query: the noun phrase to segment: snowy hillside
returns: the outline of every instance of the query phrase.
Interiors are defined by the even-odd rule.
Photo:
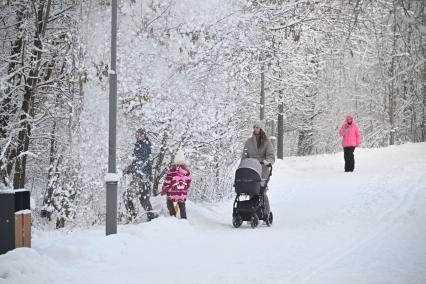
[[[272,209],[275,215],[275,222],[272,227],[262,226],[253,230],[246,224],[237,230],[231,226],[232,200],[214,205],[188,204],[188,221],[167,217],[162,217],[151,222],[119,227],[119,234],[105,237],[103,227],[72,231],[34,232],[32,249],[21,248],[0,256],[0,283],[135,283],[379,283],[421,284],[426,282],[426,143],[420,143],[377,149],[356,149],[356,168],[354,173],[343,173],[343,154],[327,155],[286,159],[277,163],[270,185],[270,196]]]

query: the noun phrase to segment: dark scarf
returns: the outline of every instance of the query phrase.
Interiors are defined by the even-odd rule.
[[[257,144],[258,149],[259,148],[262,142],[261,135],[259,134],[260,135],[255,135],[256,140]]]

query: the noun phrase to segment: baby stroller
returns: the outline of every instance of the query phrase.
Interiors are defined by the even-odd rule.
[[[269,173],[266,180],[262,180],[262,164],[257,160],[252,158],[248,158],[242,160],[235,174],[235,180],[234,187],[237,194],[233,206],[233,226],[236,228],[240,227],[244,221],[249,221],[252,228],[256,228],[261,220],[265,221],[267,226],[271,226],[273,222],[273,216],[272,212],[266,212],[264,197],[264,193],[266,192],[268,183],[272,173],[272,165],[266,165],[269,169]]]

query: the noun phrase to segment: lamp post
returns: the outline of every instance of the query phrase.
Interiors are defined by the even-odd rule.
[[[278,129],[277,133],[278,137],[277,142],[277,158],[279,159],[283,159],[283,149],[284,121],[284,110],[283,91],[279,89],[279,96],[278,115]]]
[[[261,82],[260,99],[260,120],[264,120],[265,116],[264,114],[265,112],[265,101],[264,84],[264,65],[262,65],[261,68]]]
[[[117,0],[112,0],[112,9],[111,32],[111,59],[109,75],[109,133],[108,156],[108,174],[112,175],[116,174],[116,133],[117,111],[117,82],[116,57],[117,35]],[[115,234],[117,233],[117,188],[118,180],[113,178],[108,178],[106,181],[106,235]]]

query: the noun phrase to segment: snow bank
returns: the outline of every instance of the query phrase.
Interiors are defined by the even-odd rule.
[[[22,210],[15,212],[15,215],[20,215],[23,214],[21,215],[30,214],[33,212],[31,210],[27,209],[26,210]]]

